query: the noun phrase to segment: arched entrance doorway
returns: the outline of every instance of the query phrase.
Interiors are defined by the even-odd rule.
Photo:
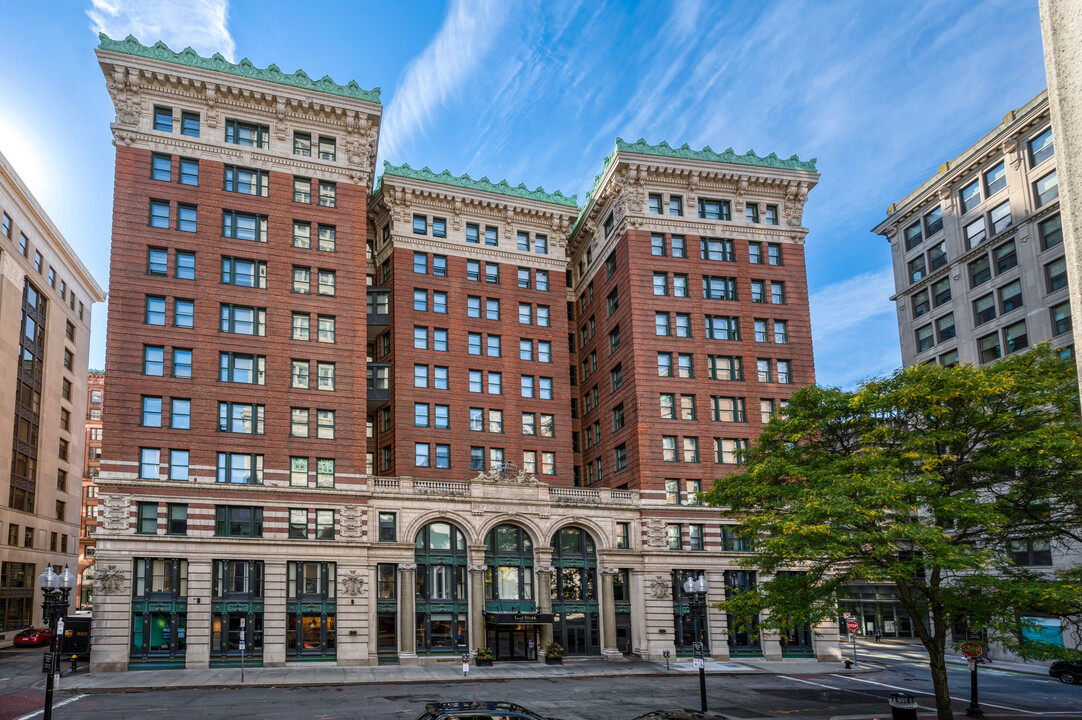
[[[467,571],[467,556],[465,536],[455,525],[445,521],[435,521],[423,527],[416,537],[415,560],[417,565],[415,618],[416,628],[416,652],[420,655],[449,654],[467,652],[469,648],[467,626],[468,610]],[[401,592],[410,592],[411,588],[402,588]]]
[[[536,660],[538,656],[538,623],[544,619],[537,617],[533,580],[533,541],[525,530],[515,525],[503,524],[492,529],[485,537],[485,596],[486,644],[493,649],[496,660]]]
[[[567,655],[600,655],[601,649],[597,579],[596,543],[587,531],[577,527],[564,527],[552,536],[552,607],[554,615],[553,640],[563,647]]]

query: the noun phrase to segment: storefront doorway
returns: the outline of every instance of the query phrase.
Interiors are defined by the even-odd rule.
[[[489,634],[491,638],[490,645],[494,650],[494,659],[498,661],[536,661],[538,657],[538,625],[502,625],[490,626]]]

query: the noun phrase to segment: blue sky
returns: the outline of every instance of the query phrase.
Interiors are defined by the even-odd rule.
[[[109,124],[115,116],[93,54],[98,28],[119,39],[131,32],[147,45],[161,39],[176,51],[190,45],[205,56],[218,50],[234,61],[246,56],[261,68],[269,64],[383,89],[384,119],[380,159],[576,193],[582,201],[616,137],[724,149],[816,157],[822,177],[804,214],[818,381],[844,387],[900,364],[887,242],[868,231],[882,219],[887,205],[903,196],[1046,86],[1037,3],[1014,0],[832,2],[825,0],[802,2],[487,0],[298,3],[275,0],[93,0],[86,2],[8,3],[0,62],[0,146],[103,287],[107,285],[113,161]],[[104,367],[105,306],[96,305],[90,366]]]

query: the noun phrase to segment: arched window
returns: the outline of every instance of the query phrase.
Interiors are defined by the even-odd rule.
[[[445,521],[428,523],[418,534],[415,541],[416,581],[416,599],[415,614],[417,630],[417,653],[452,653],[468,649],[466,626],[468,614],[468,596],[466,572],[467,556],[465,536],[455,525]]]
[[[565,527],[556,532],[551,539],[553,569],[551,587],[554,618],[553,633],[554,641],[560,644],[568,655],[600,655],[599,607],[598,600],[596,546],[594,540],[586,530],[576,527]]]
[[[487,534],[485,561],[487,568],[485,575],[485,598],[490,601],[517,601],[523,605],[515,609],[521,610],[532,609],[534,597],[533,586],[533,543],[528,533],[519,526],[504,524],[496,527]]]

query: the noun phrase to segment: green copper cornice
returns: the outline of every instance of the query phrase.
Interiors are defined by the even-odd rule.
[[[99,33],[100,49],[243,77],[308,90],[380,104],[380,87],[365,91],[353,79],[346,85],[335,83],[328,75],[314,81],[302,69],[291,74],[282,72],[274,63],[264,69],[257,68],[246,58],[235,64],[228,61],[219,52],[208,58],[200,56],[190,46],[177,54],[161,41],[149,47],[141,44],[134,36],[130,35],[122,41],[113,40],[103,33]]]
[[[616,151],[676,158],[688,159],[762,167],[816,172],[816,158],[806,161],[801,161],[796,154],[787,159],[779,158],[774,152],[765,157],[757,156],[753,149],[742,155],[736,154],[731,147],[720,153],[716,153],[708,145],[699,151],[694,150],[686,143],[678,148],[671,147],[668,143],[663,141],[657,145],[651,145],[641,138],[636,143],[629,143],[617,137],[616,142]]]
[[[530,191],[523,183],[513,187],[505,180],[495,183],[484,177],[476,181],[468,175],[454,176],[447,169],[440,173],[436,173],[427,167],[416,169],[404,164],[396,166],[384,160],[384,175],[388,175],[427,181],[450,186],[499,194],[522,199],[538,201],[578,209],[577,195],[566,196],[559,191],[548,193],[541,187]]]

